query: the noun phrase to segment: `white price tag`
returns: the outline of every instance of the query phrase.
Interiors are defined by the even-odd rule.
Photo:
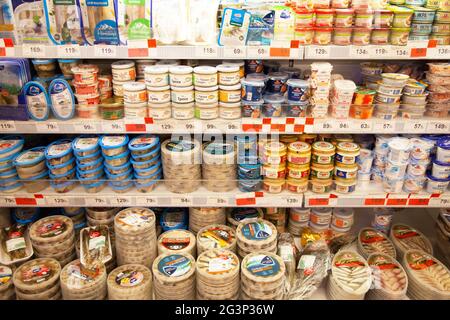
[[[450,59],[450,46],[440,46],[436,48],[428,48],[429,57],[431,58],[440,59]]]
[[[351,123],[351,128],[355,133],[364,132],[362,133],[367,133],[372,132],[373,128],[373,122],[370,120],[353,120]]]
[[[227,58],[245,59],[247,54],[246,49],[246,47],[224,47],[224,57]]]
[[[22,49],[22,55],[26,57],[35,58],[44,58],[47,56],[47,52],[46,48],[48,48],[44,45],[36,44],[23,44]]]
[[[166,122],[165,123],[161,123],[157,126],[159,126],[159,130],[162,132],[166,132],[168,133],[172,132],[175,128],[174,124]]]
[[[136,205],[141,206],[155,206],[157,203],[157,198],[153,197],[144,196],[140,197],[136,197]]]
[[[64,45],[62,46],[57,46],[57,53],[58,57],[62,57],[79,58],[81,57],[81,47],[77,45]]]
[[[427,123],[423,121],[409,120],[408,119],[405,123],[404,128],[404,132],[411,133],[423,133],[427,132]]]
[[[16,130],[15,122],[13,121],[0,121],[0,131],[3,132],[15,132]]]
[[[240,131],[240,122],[230,122],[226,124],[225,131],[228,132],[233,132]]]
[[[74,127],[75,131],[80,133],[87,132],[93,133],[98,132],[98,129],[96,124],[88,123],[83,123],[81,124],[74,124]]]
[[[175,196],[171,198],[172,205],[183,206],[189,206],[193,205],[193,201],[191,197],[184,196],[178,197],[180,196]]]
[[[449,124],[448,122],[438,121],[430,121],[427,129],[431,132],[438,133],[449,133],[450,127],[449,129]]]
[[[98,206],[103,207],[101,206],[106,206],[109,204],[107,200],[107,199],[99,197],[88,197],[86,198],[85,198],[87,207],[88,206]]]
[[[112,57],[116,57],[117,55],[117,46],[103,45],[105,46],[94,46],[94,56],[99,58]]]
[[[107,133],[121,133],[125,132],[125,126],[123,121],[119,120],[117,121],[103,121],[101,124],[102,132]]]
[[[390,56],[390,50],[387,49],[387,47],[379,46],[370,46],[368,49],[370,58],[386,58]]]
[[[335,120],[334,123],[335,129],[341,131],[347,131],[351,130],[351,121],[349,120]]]
[[[223,206],[228,204],[228,200],[226,198],[222,197],[207,197],[207,205],[214,206]]]
[[[288,196],[284,198],[286,207],[287,206],[292,206],[297,207],[302,205],[302,198],[299,194],[299,196]]]
[[[392,121],[387,120],[383,121],[382,120],[380,121],[376,121],[374,125],[374,132],[377,133],[391,133],[395,131],[395,123]]]
[[[60,131],[60,129],[58,123],[54,122],[43,122],[41,123],[36,123],[36,129],[38,133],[59,133]]]
[[[194,132],[201,131],[202,125],[202,123],[201,122],[188,120],[188,121],[184,123],[184,129],[188,130],[190,132]]]
[[[350,51],[350,56],[351,58],[360,59],[366,59],[370,58],[370,52],[368,47],[364,46],[351,46]]]
[[[62,207],[71,205],[70,204],[70,199],[66,197],[60,196],[45,196],[46,204],[48,205]]]
[[[121,197],[116,197],[118,198],[111,199],[111,203],[120,206],[128,206],[132,205],[132,201],[131,198]]]
[[[6,207],[11,206],[16,204],[15,199],[12,197],[0,197],[0,205],[4,206]]]
[[[318,59],[325,59],[330,58],[331,50],[331,48],[327,46],[309,46],[311,47],[307,47],[307,58]]]
[[[442,196],[438,198],[432,197],[434,198],[430,198],[429,205],[430,206],[435,207],[439,207],[446,208],[450,207],[450,198],[446,198],[442,197],[444,195],[440,195]]]
[[[399,59],[408,59],[410,56],[410,50],[408,47],[402,46],[391,46],[391,54],[390,52],[391,57]]]
[[[315,119],[314,124],[314,132],[330,132],[334,131],[333,121],[336,121],[332,119]]]
[[[247,48],[247,57],[250,58],[262,59],[266,59],[270,57],[270,47],[266,46],[250,46],[248,47]]]
[[[205,123],[203,127],[204,130],[213,130],[218,129],[217,125],[214,123]]]
[[[210,58],[217,58],[218,56],[218,47],[214,46],[196,46],[195,49],[195,54],[197,57]]]

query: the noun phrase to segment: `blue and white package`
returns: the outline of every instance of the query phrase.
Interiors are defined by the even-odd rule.
[[[274,22],[275,10],[262,10],[254,9],[256,10],[249,9],[248,11],[251,15],[249,27],[246,44],[250,46],[270,46],[273,39],[274,33]]]
[[[188,214],[185,208],[166,208],[162,214],[160,218],[160,224],[162,228],[163,232],[170,230],[177,229],[188,229]]]
[[[47,32],[47,28],[44,10],[43,0],[29,0],[25,1],[21,0],[11,0],[12,8],[14,12],[15,35],[16,35],[18,44],[28,43],[39,44],[49,44],[49,40]]]
[[[51,109],[55,117],[60,120],[68,120],[73,118],[75,114],[75,98],[72,90],[70,84],[66,80],[60,79],[55,79],[50,83],[48,92],[50,97],[51,103]]]
[[[28,114],[31,119],[37,121],[44,121],[48,119],[50,111],[50,99],[48,95],[46,90],[42,84],[36,81],[31,81],[26,83],[23,89],[23,93],[25,97],[26,101],[26,105]]]

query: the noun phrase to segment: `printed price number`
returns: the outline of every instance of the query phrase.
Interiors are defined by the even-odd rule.
[[[186,125],[185,123],[185,128],[188,130],[193,130],[195,127],[195,125],[191,123],[187,123]]]
[[[372,129],[372,122],[370,121],[363,121],[365,120],[361,121],[355,122],[354,128],[358,130],[361,130],[365,132],[370,132]]]
[[[96,57],[105,57],[103,56],[116,57],[117,55],[117,48],[114,46],[94,46],[95,50],[94,54],[95,54]]]
[[[23,52],[22,51],[23,56],[33,57],[45,57],[47,54],[46,50],[46,46],[42,45],[28,45],[24,44],[22,48]]]
[[[44,123],[40,123],[36,124],[36,128],[38,132],[48,133],[49,132],[60,132],[60,130],[59,125],[55,122],[46,122]]]
[[[75,130],[78,132],[96,132],[97,130],[96,126],[92,124],[86,123],[84,124],[76,124],[75,126]]]
[[[171,124],[165,123],[164,124],[160,124],[160,128],[161,130],[166,131],[173,130],[174,128],[175,127]]]
[[[230,123],[228,124],[227,125],[227,129],[230,130],[238,130],[239,128],[240,127],[236,124],[234,123]]]
[[[408,55],[408,51],[405,49],[396,49],[395,51],[395,55],[401,57],[407,57]]]
[[[210,129],[209,130],[213,129],[217,129],[217,126],[216,125],[211,123],[207,123],[206,125],[206,129]]]
[[[351,126],[350,127],[350,122],[348,121],[338,121],[337,124],[337,129],[342,130],[349,130]]]
[[[450,54],[450,49],[448,48],[439,48],[438,47],[437,52],[439,56],[444,55],[449,56]]]
[[[218,50],[217,47],[207,46],[205,47],[196,47],[195,52],[196,50],[196,56],[201,57],[207,57],[216,58],[218,54]]]
[[[70,202],[68,198],[56,197],[47,197],[46,199],[47,204],[52,205],[62,206],[66,206],[70,204]]]
[[[108,204],[106,199],[98,198],[99,197],[94,197],[92,198],[86,198],[87,205],[96,206],[103,206]]]
[[[71,57],[80,57],[81,55],[81,49],[79,46],[71,45],[69,46],[58,46],[57,49],[58,56]]]
[[[176,197],[172,198],[172,204],[174,205],[187,206],[192,205],[192,198],[186,197]]]
[[[125,131],[125,127],[123,122],[102,122],[102,131],[106,133],[113,132],[123,132]]]
[[[431,122],[431,124],[428,128],[428,130],[432,130],[436,132],[443,133],[448,133],[449,131],[449,125],[445,123],[441,122]]]
[[[372,49],[372,54],[374,57],[379,56],[387,56],[389,53],[387,49],[385,48],[376,47]]]
[[[325,47],[313,47],[312,51],[314,56],[317,58],[326,58],[330,57],[330,49]]]
[[[116,204],[121,205],[131,205],[131,200],[127,198],[116,198],[115,200]]]
[[[286,200],[286,204],[291,205],[295,205],[300,203],[300,199],[292,197],[288,197],[284,200]]]
[[[227,204],[229,202],[225,199],[220,197],[208,197],[207,200],[207,204],[210,205],[217,205],[222,206]]]
[[[377,133],[380,132],[382,133],[387,132],[391,132],[395,131],[395,128],[394,123],[393,123],[389,121],[384,121],[380,122],[376,122],[375,126],[375,130]]]
[[[314,127],[315,125],[315,131],[319,132],[322,131],[332,131],[334,130],[332,122],[327,120],[328,121],[315,121]]]
[[[224,50],[224,57],[229,58],[245,58],[246,56],[246,48],[244,47],[225,47]]]
[[[405,132],[417,132],[419,133],[426,132],[427,125],[426,124],[421,122],[410,121],[406,123],[404,129]]]
[[[351,51],[351,55],[352,57],[361,58],[366,58],[370,55],[369,50],[368,48],[358,47],[352,47]]]
[[[152,206],[157,204],[157,200],[156,198],[144,196],[145,197],[136,197],[136,204],[140,206]]]
[[[270,51],[269,47],[254,47],[251,46],[247,47],[247,56],[250,57],[262,58],[266,58],[270,56]]]
[[[0,130],[6,132],[12,132],[16,131],[16,127],[14,121],[0,121]]]
[[[0,204],[7,206],[15,205],[15,201],[14,198],[3,197],[1,198],[0,199]]]

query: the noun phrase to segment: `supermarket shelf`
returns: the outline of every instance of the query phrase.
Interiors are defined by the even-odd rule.
[[[197,119],[185,120],[170,119],[166,120],[155,120],[151,118],[144,118],[136,120],[114,120],[86,119],[73,119],[65,121],[53,119],[41,122],[31,121],[16,121],[0,120],[0,133],[30,133],[51,134],[62,133],[67,134],[90,133],[138,133],[147,132],[163,134],[172,133],[221,133],[234,134],[255,132],[260,133],[285,133],[289,134],[302,133],[377,133],[382,134],[397,133],[420,134],[424,133],[435,134],[448,134],[450,130],[450,119],[430,118],[412,119],[400,118],[392,120],[372,119],[363,120],[351,119],[340,120],[329,118],[322,119],[306,118],[283,118],[261,118],[257,119],[247,118],[232,120],[219,119],[209,120],[201,120]]]
[[[384,192],[381,183],[370,181],[368,186],[364,186],[357,185],[355,192],[348,194],[341,194],[332,192],[325,194],[318,194],[311,191],[304,193],[305,207],[406,207],[417,208],[421,207],[438,208],[450,207],[450,193],[448,192],[440,195],[436,194],[431,194],[425,191],[415,194],[402,193],[392,194]]]
[[[30,58],[68,58],[101,59],[132,59],[136,58],[153,59],[287,59],[291,60],[302,59],[359,59],[363,60],[374,59],[396,59],[401,60],[416,59],[450,59],[450,46],[436,46],[435,41],[411,41],[405,46],[379,45],[355,46],[338,46],[334,45],[324,46],[311,45],[301,46],[297,40],[276,42],[269,46],[255,46],[223,47],[215,45],[203,46],[192,46],[186,45],[172,46],[156,45],[156,40],[131,41],[128,46],[108,46],[104,45],[90,46],[64,45],[60,46],[33,44],[15,45],[8,39],[0,39],[0,56]]]

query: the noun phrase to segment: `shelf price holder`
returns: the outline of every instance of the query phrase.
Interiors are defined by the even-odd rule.
[[[16,132],[16,126],[14,121],[0,121],[0,132]]]
[[[147,57],[151,56],[152,51],[153,51],[157,48],[155,39],[150,39],[146,40],[128,40],[128,57],[130,58]]]
[[[57,55],[58,57],[69,58],[81,58],[82,56],[81,46],[77,45],[60,45],[62,46],[57,46]]]
[[[22,47],[22,56],[32,58],[43,58],[47,57],[47,46],[40,44],[23,44]]]

